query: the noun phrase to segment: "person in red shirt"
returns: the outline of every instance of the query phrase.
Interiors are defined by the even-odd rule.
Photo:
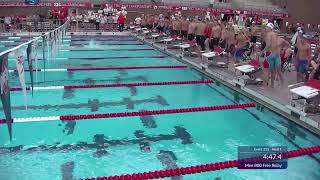
[[[118,21],[119,29],[119,30],[121,33],[124,29],[125,20],[126,20],[125,16],[121,13],[120,14],[117,21]]]

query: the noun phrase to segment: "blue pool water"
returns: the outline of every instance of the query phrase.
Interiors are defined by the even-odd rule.
[[[233,159],[237,159],[237,146],[287,146],[289,150],[312,146],[320,144],[320,138],[259,104],[257,108],[239,109],[232,110],[151,116],[85,120],[65,122],[59,121],[13,123],[13,141],[9,141],[6,125],[0,125],[0,179],[13,180],[52,180],[82,178],[131,173],[202,164]],[[253,102],[251,100],[217,82],[212,84],[108,88],[75,89],[71,90],[43,90],[35,91],[33,96],[28,91],[28,111],[25,110],[22,96],[22,92],[11,92],[12,114],[14,118],[87,114],[182,108],[231,104]],[[170,57],[160,58],[150,58],[150,56],[167,56],[157,50],[133,51],[129,49],[152,48],[147,45],[130,45],[142,43],[132,38],[106,37],[101,36],[95,39],[112,39],[112,42],[121,43],[128,45],[101,45],[87,36],[74,38],[67,37],[60,48],[55,60],[46,61],[46,69],[64,68],[118,67],[131,66],[161,66],[184,65]],[[208,79],[209,78],[190,68],[180,69],[157,69],[57,72],[38,72],[38,81],[35,86],[51,86],[148,82],[182,81]],[[217,177],[229,180],[264,180],[268,179],[313,180],[320,180],[320,154],[312,156],[306,156],[290,159],[286,170],[245,170],[231,169],[201,174],[187,175],[176,179],[213,179]],[[16,73],[10,73],[10,87],[20,87],[19,80]],[[15,69],[14,55],[9,55],[9,69]],[[114,57],[116,58],[94,60],[80,59],[86,57]],[[69,46],[74,43],[70,39],[85,39],[75,44],[89,44],[82,46]],[[25,72],[27,85],[30,86],[29,72]],[[44,62],[40,60],[37,68],[43,68]],[[117,59],[122,56],[141,58],[125,58]],[[96,49],[105,49],[105,51],[93,51]],[[109,50],[107,49],[121,49],[121,51]],[[68,50],[89,50],[87,51],[70,51]],[[0,118],[4,118],[3,112]]]

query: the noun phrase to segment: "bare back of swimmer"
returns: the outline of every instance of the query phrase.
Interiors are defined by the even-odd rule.
[[[187,17],[183,17],[181,21],[181,33],[183,38],[186,39],[188,35],[188,31],[190,22],[185,18]]]
[[[194,40],[195,36],[196,23],[194,20],[190,22],[188,28],[188,40],[190,41]]]
[[[211,43],[213,47],[218,47],[219,45],[219,44],[221,37],[222,30],[220,25],[219,24],[217,20],[214,20],[212,29],[211,38]]]
[[[281,44],[280,39],[278,36],[273,30],[274,27],[272,23],[267,24],[266,41],[265,39],[266,45],[265,50],[266,50],[271,53],[270,54],[266,59],[269,65],[269,72],[271,75],[271,85],[272,89],[274,86],[274,82],[276,74],[280,79],[281,81],[281,85],[283,85],[283,78],[281,70],[281,60],[280,56]]]
[[[307,72],[307,67],[309,64],[312,56],[311,55],[311,44],[306,41],[306,40],[301,33],[298,37],[298,40],[296,46],[298,48],[297,55],[296,69],[297,71],[297,81],[299,82],[306,81],[305,76]]]
[[[205,39],[206,41],[205,33],[206,23],[203,22],[202,19],[199,19],[199,21],[196,25],[196,31],[195,29],[196,39],[197,45],[200,46],[202,51],[206,50],[205,49]]]

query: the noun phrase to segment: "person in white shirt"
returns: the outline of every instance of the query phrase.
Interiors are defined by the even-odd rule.
[[[116,15],[114,16],[113,17],[113,29],[117,29],[118,21],[118,17],[120,16]]]
[[[142,21],[141,17],[137,17],[135,20],[135,24],[136,26],[140,26],[141,24],[141,19]]]
[[[89,27],[89,15],[87,12],[83,17],[84,25],[86,31]]]
[[[11,17],[8,16],[4,18],[6,19],[4,20],[6,29],[9,33],[11,26]]]
[[[105,20],[105,15],[103,14],[101,14],[99,18],[100,18],[101,29],[104,31],[106,29],[105,26],[106,20],[105,22],[106,18]]]

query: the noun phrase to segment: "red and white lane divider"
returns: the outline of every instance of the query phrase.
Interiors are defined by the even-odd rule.
[[[105,48],[103,49],[72,49],[60,50],[58,51],[67,52],[87,52],[92,51],[90,52],[95,51],[152,51],[156,49],[151,48],[138,48],[122,49],[117,49],[111,48],[107,49],[109,48]]]
[[[88,85],[84,85],[64,86],[56,86],[38,87],[34,87],[33,90],[51,90],[70,89],[77,89],[96,88],[102,88],[121,87],[129,87],[148,86],[153,86],[172,85],[178,85],[197,84],[207,84],[215,82],[212,80],[194,80],[192,81],[182,81],[162,82],[152,82],[136,83],[132,83],[112,84],[104,84]],[[10,91],[22,91],[22,88],[10,88]],[[30,86],[25,89],[28,91],[30,91],[31,90]]]
[[[94,119],[99,119],[114,118],[123,117],[144,116],[157,115],[168,114],[189,113],[194,112],[198,112],[213,111],[224,110],[239,109],[256,107],[256,103],[247,103],[243,104],[224,105],[220,106],[209,106],[203,107],[185,108],[171,109],[159,110],[148,110],[144,111],[128,112],[113,113],[97,114],[75,115],[52,116],[45,117],[41,117],[19,118],[14,118],[12,121],[13,123],[18,122],[23,122],[44,121],[60,120],[65,121],[81,120]],[[6,123],[6,119],[0,119],[0,124],[2,124]]]
[[[156,171],[143,172],[131,174],[118,175],[114,176],[109,176],[93,178],[83,178],[85,179],[80,178],[79,180],[139,180],[154,179],[170,177],[177,176],[192,174],[201,173],[220,170],[231,168],[234,168],[239,166],[239,161],[241,160],[228,160],[230,161],[219,162],[215,163],[205,164],[195,166],[191,166],[178,168],[174,168]],[[312,146],[314,147],[303,148],[295,150],[290,151],[283,153],[283,157],[292,158],[307,155],[318,153],[320,153],[320,146]]]
[[[109,67],[91,68],[75,68],[57,69],[35,69],[32,71],[45,72],[43,71],[50,72],[59,72],[76,71],[97,71],[106,70],[104,71],[113,70],[129,70],[146,69],[178,69],[187,68],[187,66],[129,66],[127,67]],[[10,73],[15,72],[19,72],[16,70],[9,70]],[[29,72],[29,70],[24,70],[27,72]]]

